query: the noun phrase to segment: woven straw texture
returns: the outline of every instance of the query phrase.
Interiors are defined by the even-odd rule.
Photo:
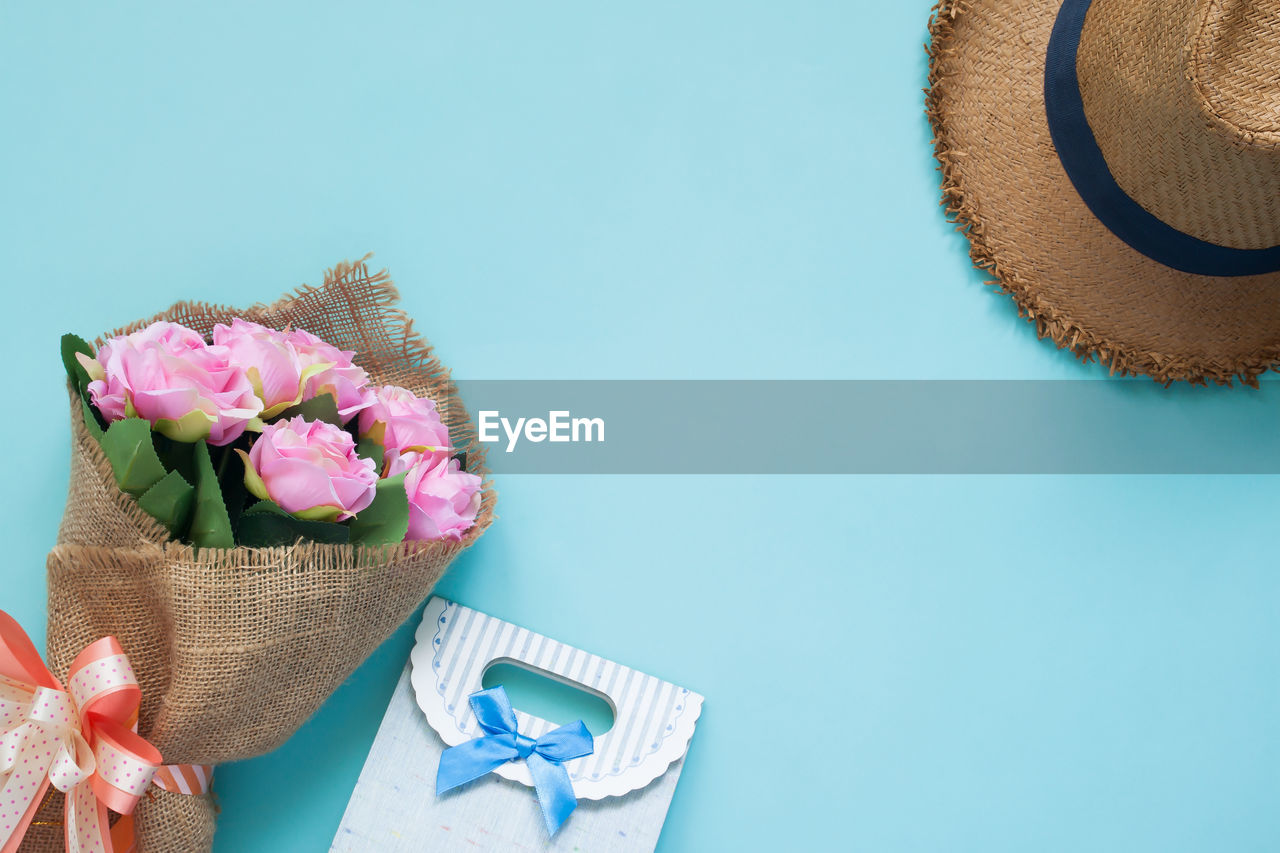
[[[1209,115],[1226,126],[1227,132],[1238,134],[1247,145],[1280,149],[1280,86],[1275,84],[1280,78],[1280,6],[1275,0],[1214,0],[1205,4],[1203,24],[1197,34],[1194,46],[1192,75]]]
[[[1145,373],[1160,381],[1229,382],[1236,378],[1252,386],[1280,357],[1280,275],[1209,277],[1177,272],[1134,251],[1109,232],[1084,205],[1063,170],[1051,141],[1044,112],[1043,83],[1047,43],[1060,3],[1055,0],[941,0],[931,18],[930,68],[926,104],[941,172],[946,212],[970,241],[974,265],[992,274],[994,286],[1014,297],[1022,315],[1034,323],[1039,335],[1087,360],[1096,357],[1116,374]],[[1205,67],[1234,62],[1219,55],[1234,33],[1258,30],[1248,4],[1203,0],[1198,3],[1097,0],[1095,9],[1147,15],[1182,9],[1184,44],[1204,43],[1199,62]],[[1223,214],[1221,210],[1243,204],[1235,187],[1219,186],[1206,198],[1194,199],[1201,209],[1212,208],[1205,228],[1258,217],[1246,212]],[[1196,145],[1213,143],[1244,157],[1258,154],[1199,109]],[[1179,167],[1152,154],[1147,167],[1159,173],[1146,183],[1170,182]],[[1125,19],[1126,50],[1136,53],[1142,49],[1134,33],[1146,20]],[[1241,230],[1240,240],[1257,239],[1280,219]],[[1178,52],[1179,73],[1191,74],[1190,48]],[[1125,83],[1142,95],[1143,80],[1136,78]],[[1272,159],[1268,174],[1273,180],[1280,161]],[[1091,9],[1085,39],[1096,24]],[[1274,1],[1252,4],[1273,10]]]
[[[57,546],[48,557],[48,661],[53,672],[65,672],[77,651],[102,635],[116,635],[132,662],[144,693],[138,730],[161,750],[167,763],[215,764],[260,755],[282,744],[374,649],[411,615],[456,555],[473,543],[492,521],[495,498],[472,427],[445,369],[413,332],[408,317],[393,307],[398,297],[384,272],[371,275],[363,262],[331,269],[322,288],[306,288],[273,304],[240,311],[190,302],[119,331],[128,332],[160,318],[178,321],[204,333],[236,316],[281,328],[291,323],[356,354],[376,384],[394,383],[435,399],[456,446],[467,451],[468,469],[485,477],[480,516],[461,542],[410,543],[373,549],[300,543],[286,548],[196,551],[167,539],[166,532],[115,487],[108,461],[84,426],[77,399],[72,398],[72,458],[68,500]],[[215,809],[214,798],[153,791],[135,811],[141,853],[188,853],[211,848]],[[35,827],[21,850],[60,850],[60,827]],[[57,822],[62,800],[55,796],[40,817]]]

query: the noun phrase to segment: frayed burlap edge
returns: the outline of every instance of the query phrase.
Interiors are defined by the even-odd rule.
[[[948,220],[968,239],[973,266],[994,277],[985,283],[1014,298],[1020,316],[1034,324],[1038,337],[1051,339],[1058,347],[1069,351],[1086,364],[1095,358],[1115,376],[1146,375],[1166,386],[1178,380],[1200,385],[1211,382],[1229,386],[1236,380],[1256,389],[1259,377],[1280,361],[1280,347],[1266,350],[1232,361],[1201,360],[1169,355],[1130,347],[1097,335],[1074,322],[1069,316],[1042,302],[1035,286],[1001,265],[996,253],[985,239],[984,226],[955,165],[958,152],[954,149],[946,121],[948,80],[940,65],[949,51],[956,19],[966,11],[966,0],[939,0],[932,10],[929,25],[930,41],[925,47],[928,58],[928,86],[925,90],[926,113],[932,128],[934,154],[942,174],[942,204]]]

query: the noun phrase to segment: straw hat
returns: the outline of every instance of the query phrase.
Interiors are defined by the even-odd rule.
[[[1280,0],[941,0],[932,14],[928,105],[948,213],[968,236],[975,265],[990,272],[1041,334],[1086,360],[1096,356],[1115,373],[1145,373],[1157,379],[1256,383],[1258,375],[1280,361]]]

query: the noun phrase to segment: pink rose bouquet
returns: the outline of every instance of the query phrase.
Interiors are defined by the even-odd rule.
[[[263,754],[281,745],[419,605],[455,558],[479,538],[494,516],[482,457],[446,371],[398,308],[390,280],[359,262],[331,269],[323,285],[240,311],[186,301],[92,345],[71,334],[63,337],[62,358],[71,382],[71,476],[62,525],[47,564],[49,666],[61,677],[84,646],[114,635],[133,665],[141,695],[135,731],[158,749],[166,766],[139,800],[132,825],[139,850],[210,851],[216,822],[213,765]],[[22,850],[62,850],[63,795],[53,794],[27,828]],[[23,723],[0,719],[0,746],[8,729]],[[128,821],[118,820],[111,829],[127,835]]]
[[[200,547],[285,545],[297,540],[377,545],[406,541],[459,540],[477,518],[481,479],[464,471],[433,401],[398,386],[371,387],[368,373],[354,362],[355,356],[299,328],[276,329],[237,317],[213,326],[210,339],[173,321],[157,321],[134,333],[111,338],[96,351],[71,334],[62,342],[71,380],[82,393],[86,424],[99,438],[120,486],[176,537]]]

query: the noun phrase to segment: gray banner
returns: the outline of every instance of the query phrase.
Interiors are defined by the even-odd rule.
[[[588,473],[613,474],[1091,474],[1280,473],[1280,387],[1265,382],[1262,389],[1163,387],[1147,381],[495,381],[459,381],[467,411],[480,427],[492,471],[509,474]]]

